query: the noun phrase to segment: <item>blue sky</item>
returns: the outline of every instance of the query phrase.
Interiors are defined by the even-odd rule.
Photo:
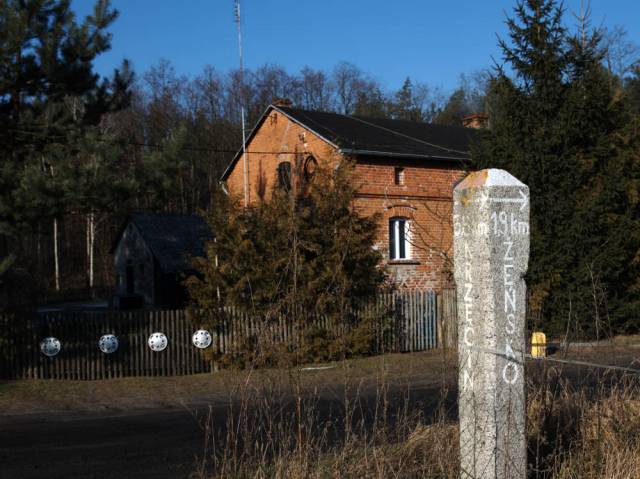
[[[457,85],[461,73],[470,73],[490,66],[493,58],[500,59],[495,35],[505,35],[505,13],[512,14],[515,0],[407,0],[403,1],[375,0],[242,0],[242,19],[245,65],[251,68],[267,63],[277,63],[293,73],[306,65],[328,70],[341,60],[351,61],[378,80],[388,89],[397,89],[406,76],[449,91]],[[97,72],[108,74],[126,57],[132,61],[136,72],[142,72],[163,58],[170,60],[179,74],[196,75],[208,64],[223,72],[238,66],[237,43],[232,0],[111,0],[121,15],[113,26],[113,48],[96,61]],[[591,0],[593,25],[624,26],[632,43],[640,44],[640,2],[627,0]],[[73,5],[80,15],[86,15],[92,8],[93,0],[74,0]],[[565,0],[565,6],[571,11],[580,11],[580,0]],[[565,18],[571,27],[577,23],[569,13]]]

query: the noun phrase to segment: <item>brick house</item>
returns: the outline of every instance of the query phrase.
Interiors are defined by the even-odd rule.
[[[473,128],[455,127],[386,119],[374,119],[298,109],[276,104],[269,106],[246,140],[246,161],[242,150],[238,152],[223,174],[222,179],[230,194],[236,195],[250,205],[275,186],[291,177],[292,163],[298,157],[305,173],[319,164],[337,162],[346,157],[354,159],[357,190],[356,207],[364,214],[383,213],[377,246],[383,254],[387,268],[399,288],[439,290],[452,285],[452,193],[454,185],[462,178],[466,163],[470,158],[469,150],[476,133]]]

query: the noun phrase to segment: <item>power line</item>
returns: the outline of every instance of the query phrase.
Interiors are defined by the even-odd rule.
[[[125,145],[141,147],[161,150],[169,148],[167,145],[130,141],[132,140],[125,140],[98,138],[93,138],[94,141],[116,145]],[[46,143],[64,145],[67,144],[59,139],[64,137],[60,135],[45,134],[38,132],[8,127],[0,126],[0,130],[8,131],[37,136],[44,139],[54,139]],[[228,153],[237,154],[239,150],[208,148],[204,147],[184,146],[180,146],[175,148],[182,151],[206,152],[215,153]],[[292,154],[305,154],[301,152],[283,151],[255,151],[247,150],[247,154],[259,154],[264,155],[271,154],[275,155]]]
[[[245,156],[250,154],[269,155],[286,155],[311,154],[308,152],[284,151],[261,151],[245,150],[244,146],[238,149],[225,149],[189,146],[177,146],[176,149],[180,151],[185,151],[209,153],[227,153],[237,155],[240,151]],[[64,145],[68,143],[60,140],[66,137],[61,134],[56,135],[6,126],[0,126],[0,130],[35,136],[42,139],[51,139],[54,141],[48,141],[47,144],[55,144]],[[93,141],[115,145],[126,145],[161,150],[169,149],[169,146],[157,143],[148,143],[119,139],[109,139],[95,137]],[[450,149],[418,140],[415,140],[447,151],[459,152],[457,150]],[[379,147],[386,148],[392,148],[396,145],[384,144],[380,144]],[[408,138],[414,139],[415,138],[406,136]],[[34,145],[36,143],[26,143]]]
[[[528,359],[532,359],[536,361],[544,362],[545,361],[596,368],[621,371],[640,375],[640,369],[633,368],[622,366],[597,363],[585,361],[569,359],[564,359],[549,357],[540,357],[525,353],[521,356]],[[491,348],[476,346],[466,346],[465,348],[470,350],[493,355],[512,361],[515,361],[505,353]]]
[[[469,153],[451,148],[449,148],[425,141],[415,137],[399,132],[365,120],[362,118],[354,116],[350,116],[350,118],[365,124],[388,132],[426,145],[435,148],[443,150],[449,152],[453,152],[465,155]]]
[[[640,375],[640,369],[626,367],[622,366],[602,364],[578,360],[564,359],[549,357],[537,357],[530,354],[525,354],[525,357],[539,361],[546,361],[566,364],[584,366],[588,367],[620,371],[627,372]]]
[[[174,148],[180,151],[186,151],[206,153],[220,153],[237,155],[240,152],[247,155],[251,154],[264,155],[307,155],[311,154],[310,152],[290,151],[260,151],[239,149],[225,149],[189,146],[178,146]],[[148,143],[119,139],[93,138],[92,141],[120,146],[125,145],[160,150],[167,150],[169,146],[157,143]],[[9,127],[4,126],[0,126],[0,130],[36,136],[42,139],[50,139],[54,141],[47,141],[46,144],[54,144],[65,145],[68,143],[60,140],[64,135],[55,135]],[[385,147],[391,147],[394,145],[383,145],[378,146]],[[37,143],[26,143],[34,145]]]

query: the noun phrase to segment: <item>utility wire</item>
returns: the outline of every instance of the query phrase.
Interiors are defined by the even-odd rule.
[[[100,138],[93,138],[93,141],[115,145],[123,145],[141,147],[159,150],[164,150],[170,148],[165,144],[137,142],[129,140],[110,139]],[[36,136],[43,139],[48,139],[53,140],[45,142],[48,144],[55,144],[64,145],[68,143],[59,140],[65,135],[55,135],[20,129],[9,127],[0,126],[0,130],[10,131],[17,133]],[[200,147],[188,146],[179,146],[175,148],[180,151],[186,151],[212,153],[230,153],[235,155],[244,150],[242,148],[236,149],[224,149]],[[289,151],[262,151],[246,150],[246,154],[275,155],[287,155],[310,154],[309,152]],[[383,144],[377,146],[391,148],[395,146]],[[28,144],[35,145],[35,143],[26,143]]]
[[[221,153],[230,153],[237,154],[241,152],[244,154],[278,155],[291,154],[289,155],[304,154],[299,152],[285,151],[254,151],[246,150],[242,147],[236,150],[200,147],[188,146],[180,146],[175,149],[182,151]],[[61,134],[56,135],[6,126],[0,126],[0,130],[8,131],[23,134],[36,136],[43,139],[54,139],[54,141],[49,141],[48,144],[58,144],[63,145],[67,143],[58,140],[65,137]],[[167,145],[138,142],[127,140],[110,139],[100,138],[93,138],[94,141],[116,145],[124,145],[151,148],[159,150],[168,149]],[[465,155],[469,153],[433,144],[410,136],[399,133],[355,117],[351,117],[361,122],[395,134],[417,142],[449,152],[461,153]],[[381,144],[376,147],[388,148],[392,148],[398,145]],[[334,131],[326,128],[335,135],[334,141],[340,138]],[[310,122],[316,122],[307,117]]]
[[[536,357],[529,354],[525,354],[525,357],[529,359],[533,359],[537,361],[546,361],[566,364],[583,366],[603,369],[614,370],[622,371],[640,375],[640,369],[632,368],[621,366],[602,364],[584,361],[576,360],[564,359],[549,357]]]
[[[363,118],[354,116],[350,116],[350,118],[370,126],[374,127],[392,134],[412,140],[416,142],[424,144],[428,146],[450,152],[467,155],[470,152],[449,148],[425,141],[420,139],[385,127],[365,120]]]
[[[622,371],[640,375],[640,369],[633,368],[622,366],[596,363],[578,360],[554,358],[550,357],[540,357],[525,353],[521,357],[541,362],[545,361],[596,368]],[[494,355],[514,362],[521,363],[518,360],[508,356],[503,352],[494,349],[476,346],[466,346],[465,349]]]
[[[138,142],[127,140],[123,140],[99,138],[93,138],[92,141],[117,145],[125,145],[143,147],[161,150],[170,148],[167,145]],[[0,130],[10,131],[23,134],[33,135],[45,139],[53,139],[53,141],[48,141],[47,144],[58,144],[63,145],[67,143],[59,140],[65,136],[61,135],[45,134],[38,132],[8,127],[4,127],[0,126]],[[176,148],[177,150],[200,152],[223,153],[230,153],[237,154],[239,150],[223,149],[187,146],[181,146]],[[271,154],[275,155],[292,154],[304,154],[300,152],[284,151],[253,151],[247,150],[247,153],[260,154]]]

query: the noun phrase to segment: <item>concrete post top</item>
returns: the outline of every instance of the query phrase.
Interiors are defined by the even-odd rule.
[[[469,174],[466,178],[457,185],[454,190],[458,191],[471,188],[498,186],[511,187],[525,187],[527,186],[505,170],[499,169],[483,169]]]

